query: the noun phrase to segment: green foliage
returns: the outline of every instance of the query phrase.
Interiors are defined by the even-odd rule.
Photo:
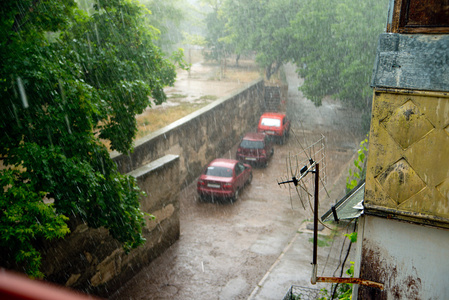
[[[352,284],[342,283],[344,284],[337,284],[334,292],[328,290],[324,288],[320,290],[320,296],[319,300],[337,299],[344,300],[350,300],[352,297]],[[354,274],[354,262],[350,261],[350,266],[345,272],[349,277],[353,278]],[[344,234],[349,239],[351,243],[357,242],[357,232],[354,232],[350,234]]]
[[[211,50],[204,53],[206,58],[220,62],[228,57],[233,51],[233,46],[231,42],[226,37],[226,25],[227,19],[222,10],[223,1],[209,0],[202,0],[202,4],[209,10],[206,14],[204,20],[206,28],[207,29],[205,38],[206,46]]]
[[[200,46],[207,46],[207,42],[205,38],[201,35],[197,34],[190,34],[185,32],[184,35],[184,41],[186,44]]]
[[[336,299],[345,300],[350,300],[352,297],[352,284],[342,283],[344,284],[339,284],[336,291],[335,296]],[[350,276],[352,278],[354,274],[354,262],[350,262],[351,264],[351,266],[346,270],[346,274]]]
[[[349,175],[346,179],[346,191],[348,192],[357,186],[357,184],[361,181],[365,179],[366,173],[366,158],[368,151],[367,145],[368,143],[368,139],[364,139],[360,144],[360,149],[357,151],[358,155],[356,159],[355,159],[353,163],[356,168],[355,170],[349,169]]]
[[[164,1],[150,0],[143,0],[142,2],[149,10],[152,14],[145,15],[150,25],[158,29],[159,38],[154,42],[162,49],[170,50],[184,38],[180,28],[185,15],[184,9],[184,4],[179,0]]]
[[[385,26],[385,18],[387,11],[387,1],[362,1],[340,0],[336,1],[314,0],[303,1],[301,8],[292,24],[293,34],[295,38],[294,60],[298,68],[298,72],[305,80],[301,89],[307,97],[313,101],[316,105],[320,105],[324,96],[331,95],[350,106],[360,110],[370,110],[369,101],[372,92],[369,84],[374,61],[378,36],[383,30]]]
[[[46,192],[36,192],[29,189],[26,183],[17,179],[20,177],[20,172],[16,170],[0,170],[0,184],[3,188],[4,192],[0,194],[0,237],[0,246],[2,255],[11,256],[10,258],[14,260],[23,267],[27,269],[29,275],[38,279],[43,275],[39,270],[41,263],[41,256],[34,245],[37,240],[42,239],[50,240],[56,238],[61,238],[70,232],[65,222],[69,219],[61,214],[57,214],[52,204],[46,204],[41,200],[46,196]]]
[[[305,96],[319,106],[323,98],[329,95],[339,99],[349,107],[355,108],[366,114],[370,109],[371,89],[369,84],[376,51],[378,36],[384,29],[387,10],[387,0],[380,1],[362,1],[340,0],[335,1],[317,0],[296,1],[292,0],[232,0],[216,1],[208,0],[220,4],[219,22],[215,23],[220,34],[212,34],[232,47],[228,48],[238,54],[245,52],[255,52],[258,64],[266,70],[267,79],[283,64],[290,61],[296,64],[298,72],[305,80],[301,88]],[[209,33],[218,30],[212,26],[208,26]]]
[[[141,234],[145,216],[139,207],[140,191],[132,177],[121,175],[100,138],[110,141],[111,148],[125,153],[132,150],[132,140],[137,130],[135,115],[142,112],[150,103],[149,97],[153,98],[155,103],[162,103],[166,98],[163,88],[175,82],[175,67],[153,43],[155,30],[146,26],[145,17],[148,11],[134,0],[98,0],[89,15],[78,9],[73,0],[21,1],[7,0],[2,2],[0,28],[0,55],[2,59],[0,63],[0,131],[0,159],[5,167],[0,170],[1,194],[0,225],[0,244],[3,259],[13,258],[28,274],[39,277],[40,256],[35,247],[42,239],[61,238],[69,232],[65,216],[77,215],[91,227],[104,226],[128,250],[145,242]],[[172,56],[181,64],[182,51]],[[54,204],[44,204],[44,197],[54,200]]]
[[[332,240],[332,237],[328,236],[320,235],[318,235],[317,246],[320,247],[325,247],[329,246]],[[312,243],[314,242],[313,236],[312,238],[309,238],[309,242]]]
[[[351,243],[353,243],[357,242],[357,232],[354,232],[350,234],[345,234],[346,238],[347,236],[348,238],[349,239]]]
[[[350,300],[352,297],[352,284],[344,283],[342,284],[338,284],[335,291],[335,295],[334,295],[336,299],[345,300]],[[356,243],[357,241],[357,232],[353,232],[350,234],[345,234],[345,236],[349,239],[351,243]],[[349,263],[351,264],[349,268],[345,272],[349,277],[353,278],[354,274],[354,262],[352,261]]]
[[[290,24],[298,10],[299,6],[298,1],[290,0],[225,0],[223,7],[223,12],[227,19],[226,28],[229,41],[234,45],[236,53],[250,52],[254,51],[256,54],[256,60],[259,65],[266,70],[266,76],[269,80],[271,75],[275,73],[283,63],[287,62],[292,59],[290,48],[292,41],[293,43],[292,34],[293,29]]]

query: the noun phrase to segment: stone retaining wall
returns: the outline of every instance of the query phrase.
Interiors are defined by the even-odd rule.
[[[243,134],[250,130],[254,129],[261,114],[265,110],[264,91],[264,80],[259,79],[231,96],[218,100],[203,108],[137,141],[133,153],[129,155],[114,153],[110,156],[117,163],[120,173],[127,173],[166,154],[180,155],[180,171],[176,179],[183,186],[187,185],[197,178],[206,164],[217,157],[234,157],[235,153],[227,153],[232,146],[236,144]]]
[[[282,112],[286,112],[286,105],[288,97],[288,85],[284,84],[273,86],[264,86],[264,95],[266,106],[266,111]]]

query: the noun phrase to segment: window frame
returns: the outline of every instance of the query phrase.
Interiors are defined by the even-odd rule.
[[[411,25],[407,24],[410,4],[410,1],[418,1],[416,0],[395,0],[393,10],[392,23],[387,25],[387,32],[400,33],[420,34],[424,33],[431,34],[436,34],[449,33],[449,24],[444,26],[432,25],[425,25],[427,24],[420,25]]]

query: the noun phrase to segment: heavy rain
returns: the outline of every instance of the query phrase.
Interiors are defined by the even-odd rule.
[[[3,192],[0,201],[0,265],[5,272],[18,273],[94,297],[121,299],[282,299],[292,286],[300,286],[329,299],[348,292],[329,283],[311,284],[314,242],[318,243],[318,274],[328,276],[340,276],[350,268],[355,249],[345,235],[354,231],[354,222],[327,222],[314,228],[314,166],[320,165],[318,216],[322,215],[364,177],[364,170],[354,167],[354,161],[359,159],[370,125],[372,91],[370,82],[378,35],[384,31],[388,1],[260,0],[139,0],[63,0],[6,0],[2,5],[2,41],[1,45],[0,180]],[[241,139],[246,133],[258,131],[259,116],[266,111],[283,114],[284,131],[277,137],[274,129],[263,131],[274,151],[265,164],[252,164],[260,156],[235,161]],[[218,157],[231,160],[251,175],[243,184],[232,187],[228,195],[222,191],[234,183],[203,182],[200,176],[209,163]],[[207,197],[201,197],[200,182],[211,187],[221,185],[220,192],[207,191]],[[318,241],[314,241],[315,230],[319,229]],[[299,171],[310,166],[310,174]]]

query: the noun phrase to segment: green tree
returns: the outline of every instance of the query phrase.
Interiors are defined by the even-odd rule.
[[[207,12],[204,19],[206,29],[205,40],[209,51],[205,53],[206,59],[211,59],[221,63],[221,72],[224,73],[226,68],[227,59],[234,51],[232,43],[226,37],[226,25],[227,19],[223,12],[223,0],[202,0],[201,3],[205,7]]]
[[[346,106],[355,108],[365,113],[367,122],[369,117],[371,94],[370,81],[375,55],[378,36],[384,29],[387,1],[362,1],[340,0],[333,1],[315,0],[296,1],[292,0],[224,0],[222,9],[226,26],[226,36],[220,39],[233,45],[235,53],[242,53],[242,51],[254,51],[259,65],[264,68],[268,79],[282,64],[292,61],[296,64],[298,74],[305,79],[301,89],[318,107],[325,96],[332,96],[341,100]]]
[[[245,51],[255,51],[257,63],[263,68],[268,79],[285,63],[292,59],[291,48],[293,42],[291,28],[290,24],[299,9],[298,1],[290,0],[226,0],[223,9],[227,19],[227,37],[231,43],[235,44],[236,53],[241,53]]]
[[[160,36],[155,42],[161,49],[170,50],[178,43],[182,41],[184,37],[180,27],[184,20],[185,13],[183,8],[185,7],[184,1],[178,0],[164,1],[150,0],[140,1],[148,8],[151,13],[147,15],[148,23],[159,30]]]
[[[292,35],[295,40],[295,49],[292,49],[293,57],[298,69],[298,73],[304,78],[304,83],[300,90],[317,105],[321,105],[323,97],[329,95],[339,99],[349,107],[353,107],[359,110],[369,111],[371,95],[370,81],[376,50],[378,35],[384,30],[387,1],[361,1],[341,0],[328,2],[323,0],[307,0],[302,3],[301,8],[291,25]]]
[[[95,11],[89,16],[78,8],[73,0],[4,0],[1,7],[0,35],[1,39],[0,50],[0,103],[2,107],[0,114],[0,160],[4,166],[0,170],[1,195],[0,200],[0,250],[4,261],[16,260],[17,266],[31,275],[39,277],[40,255],[36,246],[42,240],[62,237],[70,231],[66,224],[68,216],[76,216],[94,228],[103,226],[128,250],[145,242],[141,234],[145,216],[139,208],[140,191],[132,177],[121,175],[100,138],[110,141],[111,148],[125,153],[132,150],[132,140],[137,130],[135,114],[140,113],[150,104],[149,97],[157,104],[167,99],[162,87],[173,84],[175,77],[175,67],[153,43],[154,30],[145,26],[145,8],[133,0],[99,0],[94,7]],[[180,52],[174,56],[180,62]],[[54,204],[43,203],[46,198]]]

